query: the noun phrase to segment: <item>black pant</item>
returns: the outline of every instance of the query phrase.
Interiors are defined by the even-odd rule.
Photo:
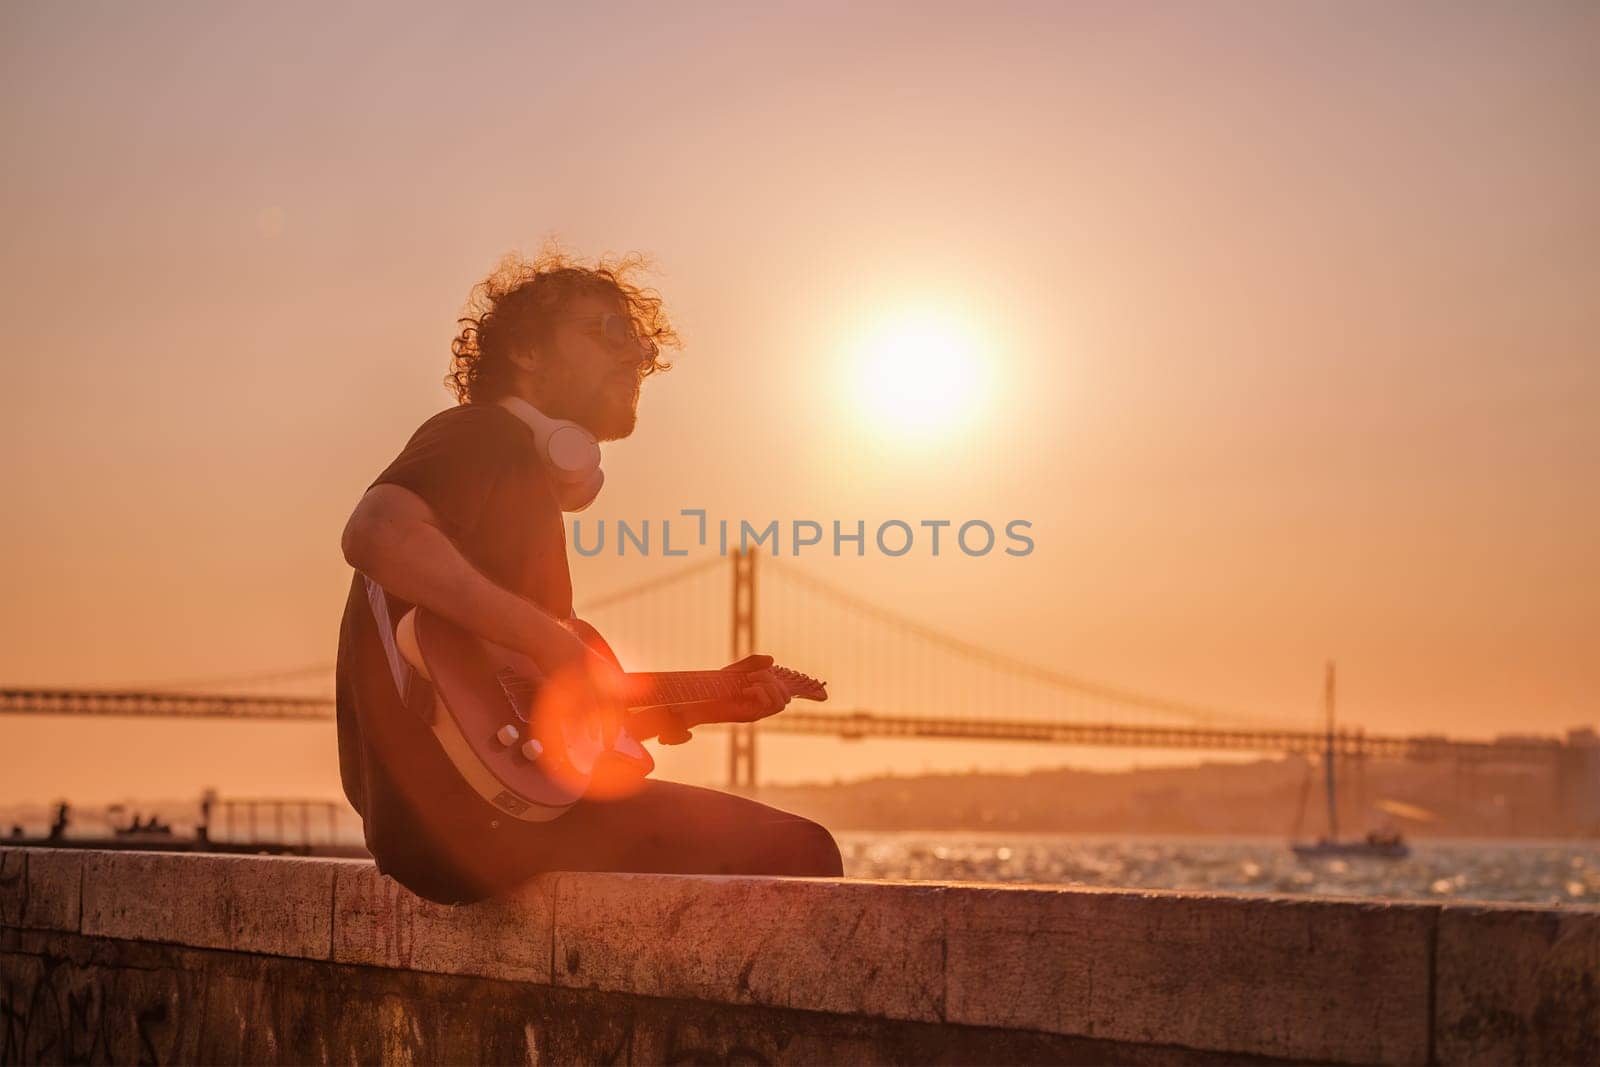
[[[583,799],[557,819],[544,823],[527,823],[502,816],[492,835],[494,844],[475,850],[474,871],[448,871],[416,854],[399,863],[377,854],[380,869],[424,897],[452,903],[501,894],[543,872],[562,871],[837,877],[842,875],[841,853],[830,833],[816,822],[744,798],[710,789],[647,779],[638,791],[619,799]]]

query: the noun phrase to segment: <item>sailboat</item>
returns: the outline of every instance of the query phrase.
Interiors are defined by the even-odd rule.
[[[1292,842],[1290,846],[1297,857],[1304,859],[1355,858],[1402,859],[1410,855],[1409,847],[1397,831],[1371,831],[1361,840],[1339,841],[1338,834],[1335,746],[1335,665],[1330,661],[1327,665],[1325,679],[1326,740],[1323,761],[1328,827],[1328,835],[1310,843]]]

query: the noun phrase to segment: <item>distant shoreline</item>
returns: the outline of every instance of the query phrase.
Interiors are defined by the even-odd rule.
[[[964,773],[884,776],[836,783],[764,786],[754,793],[762,802],[812,818],[837,832],[918,833],[982,832],[1011,834],[1289,839],[1315,839],[1327,831],[1314,765],[1293,757],[1241,763],[1209,763],[1102,771],[1063,767],[1020,774]],[[1340,794],[1340,834],[1358,837],[1385,821],[1414,841],[1564,841],[1600,839],[1600,821],[1558,808],[1550,782],[1522,771],[1480,769],[1464,780],[1448,766],[1375,761],[1353,774]],[[199,813],[195,799],[167,798],[127,802],[182,829],[191,829]],[[31,836],[47,827],[53,803],[37,802],[0,806],[0,834],[19,821]],[[1380,800],[1399,801],[1432,815],[1431,821],[1387,818],[1373,807]],[[81,834],[106,825],[104,805],[81,805],[73,814]],[[353,811],[341,810],[339,840],[360,841],[360,823]]]

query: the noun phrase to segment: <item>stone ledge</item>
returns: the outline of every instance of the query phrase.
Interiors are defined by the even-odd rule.
[[[1059,1035],[1132,1047],[1183,1049],[1293,1061],[1422,1063],[1482,1060],[1600,1062],[1600,909],[1396,904],[1381,901],[906,883],[570,873],[543,876],[506,901],[451,908],[417,899],[364,862],[158,853],[74,852],[0,847],[0,927],[176,945],[679,1001]]]
[[[0,848],[0,925],[23,929],[39,929],[77,932],[81,921],[81,889],[83,874],[83,853],[69,850]]]
[[[336,863],[332,957],[335,962],[549,984],[552,980],[553,896],[556,876],[544,876],[523,887],[510,899],[454,907],[438,904],[415,896],[367,862],[341,861]]]
[[[1441,1062],[1600,1064],[1600,909],[1534,909],[1492,905],[1476,906],[1459,905],[1441,909],[1436,958],[1436,1054]]]
[[[944,1014],[943,887],[821,879],[771,879],[680,876],[561,874],[556,887],[555,982],[566,986],[645,995],[865,1015],[916,1021],[942,1021]]]
[[[0,1063],[554,1064],[944,1064],[960,1067],[980,1065],[1057,1064],[1229,1067],[1262,1061],[1249,1057],[1014,1031],[646,997],[438,974],[33,931],[0,930]]]
[[[122,939],[152,941],[259,954],[327,959],[331,950],[335,864],[317,860],[148,852],[84,851],[81,934]]]
[[[948,1020],[1148,1044],[1166,1043],[1321,1062],[1422,1063],[1428,1059],[1429,942],[1438,909],[1431,906],[1301,899],[1072,889],[1056,890],[987,887],[951,891],[948,897]]]

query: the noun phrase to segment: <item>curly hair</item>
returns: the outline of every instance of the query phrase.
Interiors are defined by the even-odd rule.
[[[547,339],[556,313],[576,296],[595,295],[617,299],[631,318],[639,338],[654,342],[654,354],[640,367],[643,376],[671,369],[660,355],[662,347],[680,347],[679,338],[664,313],[662,300],[655,291],[633,284],[632,278],[650,267],[644,256],[632,253],[617,259],[602,258],[592,265],[583,265],[556,248],[548,247],[530,261],[515,253],[507,256],[487,278],[475,286],[458,324],[461,329],[451,343],[451,368],[444,381],[462,404],[495,400],[511,391],[514,365],[509,355]]]

